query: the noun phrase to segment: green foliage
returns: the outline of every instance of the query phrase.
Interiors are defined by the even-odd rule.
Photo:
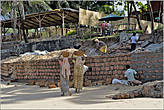
[[[24,14],[28,14],[41,12],[49,10],[51,10],[50,6],[45,2],[43,0],[39,0],[35,1],[28,0],[26,1],[18,1],[14,2],[17,4],[21,4],[24,9]],[[9,13],[11,17],[12,13],[12,9],[14,12],[15,10],[18,15],[18,5],[16,5],[16,7],[11,6],[13,5],[13,1],[3,1],[1,2],[2,14],[4,16],[6,16],[7,13]]]
[[[157,29],[154,30],[159,30],[163,29],[163,24],[162,26],[158,26]]]
[[[99,12],[103,12],[107,14],[111,13],[112,11],[112,9],[110,5],[104,5],[99,8]]]
[[[138,33],[143,34],[144,33],[143,30],[135,30],[133,31],[128,31],[125,33]]]
[[[124,15],[124,11],[120,11],[116,10],[115,12],[112,12],[112,14],[122,16]]]
[[[67,32],[65,36],[69,36],[77,34],[76,33],[76,31],[75,30],[71,30]]]
[[[46,38],[48,36],[46,32],[44,31],[40,32],[42,33],[42,38]]]
[[[86,31],[83,36],[83,39],[88,39],[92,37],[90,36],[94,33],[90,31]]]
[[[97,37],[99,36],[89,37],[82,40],[88,40],[99,39],[108,38],[119,37],[119,34],[118,33],[116,34],[105,36]]]
[[[11,5],[10,1],[1,1],[1,10],[2,8],[1,13],[3,16],[7,16],[5,15],[10,12],[11,8],[10,10]]]
[[[141,11],[147,11],[148,9],[148,5],[144,5],[140,2],[136,2],[136,4],[139,8],[141,13],[143,12]]]
[[[128,2],[126,1],[124,2],[124,6],[123,10],[128,11]]]

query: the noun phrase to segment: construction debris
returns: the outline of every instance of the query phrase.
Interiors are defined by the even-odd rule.
[[[155,39],[157,43],[154,44],[152,39],[153,39],[152,35],[150,34],[140,35],[136,34],[138,41],[137,40],[136,50],[132,52],[130,51],[131,47],[131,43],[130,40],[129,40],[132,35],[131,33],[121,32],[119,36],[119,41],[115,40],[107,41],[109,40],[103,41],[107,44],[108,48],[107,51],[108,55],[112,55],[116,54],[121,55],[119,54],[132,53],[146,51],[155,51],[160,49],[163,48],[163,42],[162,37],[163,39],[163,35],[162,31],[164,30],[158,30],[160,31],[156,31],[155,35]],[[101,52],[97,51],[95,47],[95,45],[91,40],[89,41],[85,41],[83,44],[80,49],[84,51],[87,56],[97,56],[101,55],[102,56]],[[106,55],[105,53],[104,55]]]
[[[158,98],[162,98],[163,96],[163,81],[156,81],[152,82],[149,82],[144,84],[139,88],[135,90],[126,92],[124,93],[119,93],[115,95],[111,96],[106,96],[107,98],[118,99],[125,99],[139,97],[147,97]]]
[[[146,51],[156,51],[162,48],[163,48],[163,43],[159,43],[161,44],[152,44],[148,46],[145,48],[143,49]]]

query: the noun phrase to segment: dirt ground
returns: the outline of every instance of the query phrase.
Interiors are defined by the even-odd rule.
[[[100,86],[88,87],[84,87],[83,91],[82,92],[78,94],[74,93],[74,89],[72,87],[71,90],[73,94],[72,96],[60,96],[60,89],[58,88],[49,89],[47,88],[41,88],[35,85],[33,86],[27,85],[24,83],[13,83],[10,85],[8,85],[1,83],[1,109],[53,109],[62,109],[67,108],[65,109],[83,108],[83,109],[87,108],[92,109],[90,108],[103,109],[128,109],[132,108],[145,109],[162,109],[163,107],[163,99],[161,98],[143,98],[125,99],[115,100],[104,97],[111,94],[112,95],[118,93],[122,91],[132,90],[138,88],[138,86],[134,87],[131,87],[117,84],[115,85]]]

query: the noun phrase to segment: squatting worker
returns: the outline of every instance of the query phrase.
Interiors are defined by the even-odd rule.
[[[130,65],[126,65],[126,69],[127,69],[124,74],[124,75],[127,79],[130,85],[137,85],[143,83],[140,81],[135,79],[135,76],[137,73],[135,70],[130,68]]]
[[[96,48],[102,52],[106,54],[107,52],[107,45],[102,41],[97,40],[99,39],[95,39],[94,41],[96,44]]]

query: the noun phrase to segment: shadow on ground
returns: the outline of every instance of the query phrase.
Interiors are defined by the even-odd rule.
[[[34,86],[24,85],[17,85],[15,88],[15,86],[4,88],[1,89],[1,104],[5,104],[18,103],[22,101],[39,100],[43,100],[47,98],[49,98],[60,97],[61,95],[60,90],[58,88],[52,89],[45,88],[41,88],[35,85]]]
[[[99,86],[95,87],[88,87],[83,89],[81,93],[75,93],[73,88],[70,89],[73,94],[73,96],[61,96],[61,93],[59,88],[50,89],[46,88],[41,88],[35,85],[33,86],[26,85],[24,84],[20,84],[20,85],[4,88],[2,88],[1,93],[1,104],[21,103],[21,101],[31,101],[43,100],[49,98],[61,98],[63,99],[62,100],[78,104],[89,104],[106,103],[117,102],[121,100],[111,100],[104,97],[110,94],[112,95],[128,89],[130,87],[118,85]],[[64,97],[66,97],[67,98],[62,98]]]
[[[84,104],[90,104],[105,103],[118,102],[121,100],[110,100],[104,97],[110,94],[114,94],[119,92],[114,90],[113,88],[113,90],[111,89],[110,91],[109,86],[98,86],[96,87],[92,87],[91,86],[92,90],[86,90],[84,89],[81,93],[77,94],[74,94],[74,97],[67,99],[65,99],[73,103]]]

